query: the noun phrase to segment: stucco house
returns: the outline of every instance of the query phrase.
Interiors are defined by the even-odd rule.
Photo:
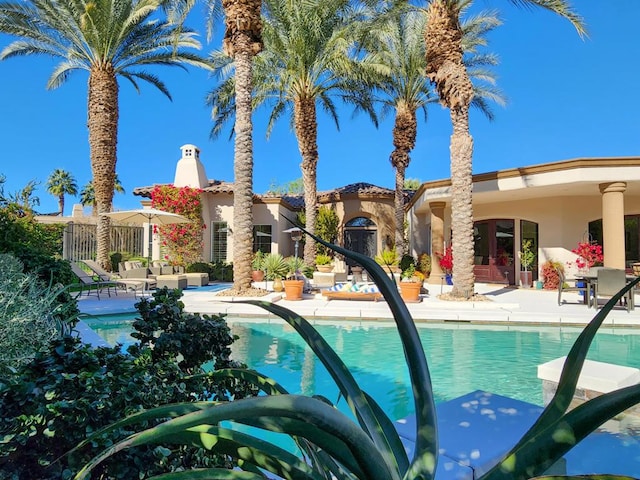
[[[519,280],[520,263],[518,255],[523,240],[530,239],[537,254],[533,272],[536,279],[539,267],[548,259],[563,262],[569,270],[575,269],[576,254],[570,252],[582,241],[596,241],[603,246],[605,267],[629,268],[632,263],[640,261],[640,157],[618,158],[583,158],[473,175],[473,209],[475,246],[474,269],[477,282],[517,284]],[[413,255],[423,252],[441,252],[451,237],[451,183],[449,179],[424,183],[407,205],[409,240]],[[431,281],[439,282],[439,266],[434,261]]]
[[[334,208],[340,220],[338,241],[353,250],[373,256],[392,242],[394,219],[394,191],[366,183],[357,183],[331,190],[318,192],[318,203]],[[173,185],[177,187],[185,186],[203,189],[203,220],[207,227],[205,231],[203,257],[205,261],[219,261],[230,262],[233,250],[233,183],[208,178],[201,157],[199,147],[188,144],[181,147],[182,155],[177,163]],[[282,195],[255,195],[253,201],[254,239],[254,251],[281,253],[284,257],[293,254],[294,244],[289,233],[284,232],[293,225],[286,219],[294,220],[298,212],[304,209],[304,200],[302,196]],[[149,199],[154,186],[134,188],[133,194]],[[159,243],[155,240],[153,246],[152,258],[160,258]],[[144,200],[143,205],[149,205],[151,200]]]
[[[538,278],[540,265],[550,259],[564,263],[570,275],[575,268],[576,255],[570,251],[583,241],[595,241],[604,247],[605,266],[625,268],[640,260],[640,157],[574,159],[473,175],[473,202],[476,281],[517,285],[521,268],[518,253],[524,240],[531,239],[536,258],[533,268],[534,279]],[[373,256],[394,241],[393,190],[364,183],[358,183],[318,193],[319,204],[334,207],[340,220],[338,242],[354,250]],[[233,244],[232,214],[233,206],[233,183],[208,179],[197,146],[183,145],[181,158],[177,163],[173,185],[196,187],[203,189],[203,215],[206,226],[203,258],[207,261],[230,261]],[[425,182],[413,195],[406,194],[410,254],[442,252],[451,239],[451,179]],[[293,219],[304,206],[303,196],[256,195],[254,199],[254,249],[291,255],[295,246],[286,230],[292,226],[286,219]],[[438,262],[433,261],[431,283],[441,283]],[[154,186],[135,188],[134,194],[148,198]],[[153,258],[159,258],[159,246],[155,241]]]

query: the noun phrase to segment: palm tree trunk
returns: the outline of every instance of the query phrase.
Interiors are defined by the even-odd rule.
[[[397,254],[401,257],[406,253],[406,249],[404,231],[404,222],[405,218],[404,205],[404,193],[405,171],[405,164],[400,162],[396,168],[395,177],[394,213],[395,221],[395,246]]]
[[[310,98],[297,98],[294,103],[294,118],[299,149],[302,157],[301,169],[303,178],[305,205],[305,227],[307,231],[315,234],[315,230],[317,214],[317,167],[318,157],[316,108],[314,100]],[[304,246],[304,264],[311,265],[315,264],[316,248],[316,243],[308,238]]]
[[[64,215],[64,205],[65,203],[64,194],[62,194],[58,196],[59,215],[62,216]]]
[[[251,262],[253,255],[253,217],[252,213],[253,203],[253,159],[252,120],[251,116],[252,108],[251,94],[252,90],[252,67],[251,40],[246,34],[238,33],[235,39],[235,51],[236,81],[235,85],[236,107],[234,170],[234,211],[233,247],[234,289],[240,291],[249,289],[251,285]]]
[[[112,65],[94,67],[90,73],[88,99],[88,121],[90,152],[95,200],[97,207],[98,218],[97,227],[97,261],[104,269],[111,270],[111,263],[109,258],[110,242],[109,232],[110,226],[110,218],[100,214],[111,212],[114,191],[115,171],[117,156],[116,148],[117,142],[118,106],[118,86]]]
[[[454,262],[453,269],[454,286],[451,295],[467,299],[474,295],[474,266],[473,262],[474,250],[473,223],[472,192],[472,168],[473,140],[469,132],[469,106],[451,108],[450,113],[453,129],[450,146],[451,169],[452,225],[453,234],[452,245]]]
[[[415,111],[405,101],[396,106],[396,114],[393,132],[393,143],[395,148],[390,157],[391,162],[396,171],[395,178],[396,179],[394,201],[395,233],[395,244],[396,252],[401,256],[406,253],[407,247],[405,244],[404,223],[405,218],[404,205],[404,188],[406,169],[410,163],[410,152],[414,148],[417,134],[417,122]]]

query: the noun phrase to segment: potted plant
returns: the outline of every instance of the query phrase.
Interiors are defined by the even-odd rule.
[[[287,279],[283,281],[285,296],[286,300],[302,300],[303,296],[304,284],[305,283],[304,278],[300,272],[304,265],[302,259],[295,257],[289,257],[284,261],[287,268]]]
[[[416,270],[414,264],[410,264],[402,273],[399,285],[401,296],[405,302],[410,302],[415,303],[421,301],[420,294],[424,278],[422,274]]]
[[[445,253],[439,252],[435,252],[436,257],[438,258],[440,267],[445,275],[446,283],[449,285],[453,285],[452,278],[453,261],[452,246],[448,245],[445,249]]]
[[[315,259],[316,267],[319,272],[326,273],[330,273],[333,269],[332,259],[329,255],[323,254],[318,254]]]
[[[273,290],[277,292],[282,291],[282,278],[287,275],[288,268],[284,258],[280,253],[269,253],[264,256],[262,263],[262,267],[265,273],[267,280],[273,281]]]
[[[265,255],[260,249],[254,255],[251,263],[252,267],[252,280],[255,282],[260,282],[264,280],[265,274],[263,268],[263,262]]]
[[[383,269],[390,273],[398,273],[402,270],[398,267],[400,260],[398,257],[395,247],[391,248],[392,249],[386,248],[373,258],[377,263],[383,267]]]
[[[521,286],[525,288],[530,288],[532,285],[532,273],[530,269],[533,264],[535,260],[535,254],[532,250],[532,240],[528,239],[522,242],[522,249],[519,255],[520,257],[520,262],[521,266],[524,270],[520,271],[520,276]]]
[[[603,255],[602,246],[598,245],[597,242],[591,241],[586,242],[584,241],[579,243],[577,247],[571,251],[579,256],[576,259],[575,263],[580,273],[584,275],[587,274],[592,267],[597,264],[602,264],[603,260]],[[583,279],[576,282],[576,287],[586,287],[586,281]],[[584,299],[584,289],[578,293]]]

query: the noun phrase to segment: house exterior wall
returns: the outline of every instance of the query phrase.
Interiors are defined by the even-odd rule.
[[[568,276],[576,273],[575,261],[576,255],[570,251],[580,243],[588,239],[589,222],[603,218],[603,200],[602,186],[608,182],[619,182],[624,188],[622,208],[613,213],[604,213],[622,219],[623,215],[640,215],[640,158],[613,158],[609,159],[581,159],[478,175],[474,176],[473,216],[475,221],[498,219],[514,219],[516,247],[520,244],[520,219],[538,223],[538,266],[549,260],[564,262]],[[430,202],[446,202],[445,215],[445,240],[450,234],[451,205],[449,179],[423,184],[409,206],[407,216],[410,226],[411,253],[416,255],[423,251],[430,253],[429,235],[431,222]],[[519,260],[515,254],[516,272],[520,269]],[[605,241],[605,261],[606,265],[607,246]],[[623,232],[618,232],[618,238],[624,237]]]

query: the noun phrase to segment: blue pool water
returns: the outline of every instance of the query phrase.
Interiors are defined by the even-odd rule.
[[[567,354],[580,331],[579,328],[483,326],[453,324],[423,324],[418,326],[427,357],[437,402],[449,400],[475,390],[483,390],[537,404],[542,406],[542,387],[537,375],[537,365]],[[403,353],[395,327],[373,323],[365,327],[343,321],[340,325],[317,324],[316,328],[343,359],[363,388],[378,401],[392,419],[402,418],[413,412],[411,389]],[[293,329],[279,321],[263,322],[234,320],[230,323],[233,333],[239,337],[232,347],[234,358],[275,379],[292,393],[321,394],[335,401],[338,397],[338,392],[327,372]],[[598,333],[587,358],[593,360],[640,368],[640,331],[604,329]],[[129,334],[132,313],[124,316],[108,316],[86,320],[89,325],[111,344],[132,342]]]

